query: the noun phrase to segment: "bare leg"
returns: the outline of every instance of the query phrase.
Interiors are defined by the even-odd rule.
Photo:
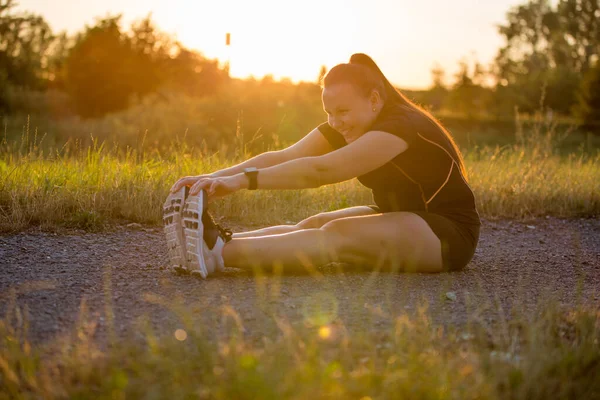
[[[307,218],[294,225],[282,225],[264,228],[246,232],[242,232],[233,234],[232,238],[239,238],[258,237],[274,235],[288,233],[304,229],[312,229],[321,227],[325,224],[336,219],[345,218],[353,216],[371,215],[376,213],[373,209],[367,206],[355,206],[333,211],[320,213]]]
[[[415,214],[404,212],[393,213],[351,217],[334,220],[317,229],[303,229],[293,232],[268,236],[233,239],[224,246],[223,255],[225,266],[247,269],[258,267],[269,269],[273,267],[281,268],[285,271],[310,271],[319,266],[333,262],[339,262],[355,264],[390,265],[394,270],[398,268],[414,272],[438,272],[442,270],[441,242],[423,219]]]
[[[319,229],[303,229],[292,232],[269,236],[242,238],[237,238],[227,243],[223,250],[223,257],[226,266],[248,269],[255,267],[270,268],[278,264],[284,267],[285,271],[305,271],[313,269],[317,266],[326,264],[337,260],[336,250],[339,246],[339,235]]]
[[[301,229],[298,225],[280,225],[278,226],[273,226],[251,231],[235,233],[231,236],[234,238],[241,238],[256,237],[267,236],[286,233],[292,232]]]

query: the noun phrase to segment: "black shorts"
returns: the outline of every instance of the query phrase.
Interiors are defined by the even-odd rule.
[[[451,214],[444,215],[425,211],[407,211],[418,215],[424,219],[438,238],[439,238],[442,245],[442,257],[443,267],[445,271],[455,271],[463,269],[470,261],[474,255],[479,238],[480,225],[477,223],[465,223],[456,221]],[[381,213],[379,206],[370,205],[368,206],[378,213]]]

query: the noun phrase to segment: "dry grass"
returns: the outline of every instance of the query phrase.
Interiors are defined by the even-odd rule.
[[[306,398],[361,399],[393,398],[436,399],[600,399],[600,312],[580,306],[572,310],[561,309],[553,302],[540,303],[540,310],[528,317],[516,315],[510,320],[501,320],[494,325],[476,319],[465,328],[445,328],[431,322],[425,303],[413,317],[405,314],[394,316],[391,330],[377,336],[367,327],[350,335],[342,321],[321,325],[292,325],[274,314],[269,315],[279,326],[280,332],[262,345],[254,345],[245,340],[237,324],[231,324],[223,335],[209,342],[196,311],[178,299],[167,299],[146,293],[146,300],[166,307],[181,321],[179,330],[156,334],[142,318],[137,323],[143,340],[112,339],[107,349],[102,350],[93,338],[98,321],[89,317],[84,300],[80,308],[80,319],[70,335],[32,347],[27,339],[27,312],[16,305],[17,289],[12,289],[7,296],[6,315],[0,322],[0,398],[103,398],[302,399]],[[228,318],[237,319],[235,309],[222,311]]]
[[[225,159],[218,154],[209,155],[205,152],[173,144],[166,153],[136,151],[131,149],[107,148],[96,141],[89,147],[81,148],[76,141],[49,152],[40,150],[35,141],[27,137],[18,144],[5,142],[0,153],[0,228],[5,231],[15,231],[34,225],[49,228],[60,226],[73,226],[91,230],[99,229],[112,222],[123,220],[148,224],[161,224],[160,207],[172,183],[182,176],[209,173],[236,163],[242,159]],[[593,153],[581,151],[562,156],[555,154],[546,140],[532,143],[523,143],[513,146],[477,148],[465,151],[466,164],[480,214],[488,218],[524,218],[549,215],[565,217],[598,215],[600,210],[600,152]],[[277,224],[289,220],[296,221],[316,213],[361,204],[372,204],[370,192],[355,180],[314,189],[297,191],[277,191],[239,192],[215,204],[214,213],[243,224]]]

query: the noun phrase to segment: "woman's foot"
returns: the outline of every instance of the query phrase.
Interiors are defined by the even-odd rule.
[[[185,187],[179,191],[168,196],[163,208],[164,229],[166,237],[170,260],[169,267],[179,273],[189,273],[206,279],[210,273],[224,270],[224,264],[222,254],[224,244],[231,240],[232,232],[217,224],[207,210],[207,194],[203,189],[198,195],[188,196],[189,188]]]
[[[185,240],[182,223],[182,211],[189,189],[188,187],[183,187],[177,192],[169,194],[163,206],[163,219],[164,229],[169,255],[169,268],[177,272],[187,271],[186,262],[186,253]]]

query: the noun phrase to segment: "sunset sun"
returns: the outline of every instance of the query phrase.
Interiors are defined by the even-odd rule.
[[[178,38],[192,48],[198,48],[209,57],[217,58],[224,63],[230,61],[230,72],[233,77],[240,77],[272,75],[276,79],[287,77],[294,81],[316,81],[321,65],[333,65],[338,62],[345,61],[354,50],[350,44],[356,33],[356,16],[349,11],[349,6],[343,7],[335,2],[315,8],[314,2],[288,4],[273,0],[264,0],[252,3],[235,1],[216,2],[209,5],[192,3],[188,7],[171,11],[169,18],[177,22]],[[345,27],[341,29],[333,24],[323,23],[328,15],[336,15],[336,21],[343,19]],[[231,35],[231,44],[226,46],[225,37],[228,31]],[[203,17],[209,13],[211,17]]]

